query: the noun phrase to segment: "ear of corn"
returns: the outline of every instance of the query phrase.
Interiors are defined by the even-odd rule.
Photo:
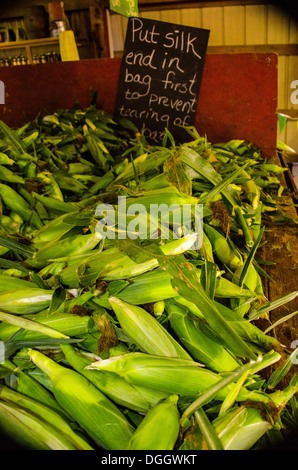
[[[84,261],[85,268],[81,276],[77,275],[76,282],[72,268],[66,268],[61,275],[61,281],[65,284],[74,286],[76,284],[89,285],[98,278],[108,281],[131,278],[138,276],[159,266],[158,262],[152,253],[152,258],[142,263],[136,263],[128,256],[123,252],[118,250],[114,247],[104,251],[93,257]],[[178,240],[174,240],[160,247],[162,252],[167,255],[173,255],[184,252],[192,246],[195,238],[195,234],[190,234]],[[78,262],[77,269],[80,269],[80,265]],[[107,255],[112,254],[112,256]]]
[[[53,387],[53,392],[59,404],[71,415],[96,443],[109,450],[126,449],[133,432],[133,428],[115,405],[82,375],[72,370],[67,369],[44,355],[38,351],[30,350],[29,355],[32,361],[50,377]]]
[[[79,259],[73,258],[69,265],[63,269],[59,275],[60,280],[66,287],[75,288],[86,285],[87,286],[96,282],[102,272],[109,272],[110,269],[113,269],[114,265],[121,264],[123,257],[119,252],[119,251],[116,247],[112,247],[101,252],[89,254],[85,254],[84,259],[78,258]]]
[[[132,386],[121,377],[116,374],[110,373],[106,371],[102,371],[88,370],[86,367],[92,363],[92,359],[79,353],[81,352],[75,350],[71,345],[67,344],[61,346],[61,348],[64,353],[67,360],[72,367],[78,372],[83,375],[96,387],[114,402],[124,407],[143,413],[148,411],[149,407],[149,402]]]
[[[46,326],[67,336],[76,337],[98,328],[94,324],[93,318],[88,316],[80,316],[74,313],[57,312],[50,315],[49,316],[47,311],[24,316],[23,318],[33,321],[41,326]],[[18,335],[18,340],[23,341],[27,341],[40,339],[48,337],[47,336],[41,329],[37,331],[28,330],[27,328]],[[0,325],[0,340],[4,341],[17,332],[20,327],[8,323],[2,322]]]
[[[18,314],[28,314],[40,312],[49,306],[52,298],[53,292],[49,290],[37,288],[25,288],[13,290],[8,290],[2,291],[0,298],[0,309],[5,312],[9,313]]]
[[[252,263],[250,265],[246,276],[244,285],[252,292],[256,292],[258,280],[258,274]],[[242,304],[245,302],[240,299],[234,299],[230,301],[233,308],[237,308],[237,313],[243,316],[247,313],[250,308],[250,304],[244,305]],[[242,266],[235,271],[232,279],[233,283],[239,285],[240,281],[240,278],[243,268]]]
[[[32,239],[33,246],[39,247],[44,244],[56,241],[72,229],[72,225],[64,223],[63,218],[64,220],[65,214],[63,213],[62,215],[58,216],[52,220],[49,221],[40,228],[34,235]]]
[[[53,338],[58,338],[62,339],[63,338],[67,339],[70,337],[52,328],[39,324],[34,321],[26,319],[20,316],[16,316],[0,311],[0,321],[5,322],[9,324],[15,325],[19,328],[21,328],[32,331],[36,331],[40,332],[46,336]]]
[[[35,284],[30,281],[12,276],[2,275],[0,275],[0,291],[4,291],[17,289],[21,288],[32,288],[37,287]]]
[[[60,414],[60,415],[65,416],[65,413],[53,396],[53,394],[34,378],[24,371],[21,370],[13,364],[8,361],[5,361],[5,366],[12,369],[13,375],[13,387],[9,381],[8,385],[16,391],[37,401],[47,406]]]
[[[46,425],[43,419],[36,417],[36,415],[14,404],[0,400],[0,421],[2,431],[14,441],[20,445],[32,450],[76,450],[73,444],[68,441],[61,433],[49,425]]]
[[[224,450],[250,450],[253,446],[272,426],[267,419],[262,418],[260,411],[255,408],[250,407],[240,406],[241,407],[236,407],[230,410],[220,417],[216,418],[212,423],[223,445]]]
[[[39,217],[20,194],[8,185],[4,184],[0,184],[0,188],[1,198],[5,206],[9,209],[14,211],[31,224],[33,228],[38,229],[42,227],[42,223]]]
[[[191,396],[196,396],[205,391],[214,385],[221,379],[220,375],[202,367],[199,364],[192,361],[182,359],[157,356],[141,353],[129,353],[124,355],[93,363],[88,368],[97,368],[100,370],[106,370],[120,374],[126,380],[134,386],[143,386],[172,394]],[[243,386],[237,397],[238,401],[249,400],[268,402],[270,400],[267,396],[257,392],[247,390]],[[234,389],[234,384],[229,384],[217,393],[215,399],[224,400],[227,395]]]
[[[191,357],[181,346],[156,319],[142,308],[138,306],[134,306],[122,301],[116,297],[110,297],[109,301],[123,330],[138,347],[141,351],[162,356],[174,357],[178,357],[191,360]]]
[[[170,299],[178,296],[178,291],[173,287],[169,272],[161,269],[157,269],[152,271],[130,279],[131,283],[120,292],[119,292],[118,297],[122,300],[135,305],[139,305],[152,302],[156,302],[161,300]],[[247,289],[242,289],[238,286],[222,277],[216,280],[215,297],[220,298],[234,298],[242,297],[246,299],[251,297],[252,293]],[[197,272],[200,276],[200,271],[198,268]]]
[[[18,392],[16,392],[4,386],[0,386],[0,403],[1,415],[3,416],[5,425],[5,419],[8,415],[12,425],[12,429],[16,430],[17,434],[23,430],[23,438],[19,437],[20,441],[26,443],[31,441],[31,437],[40,442],[33,445],[38,449],[40,445],[53,450],[92,450],[92,448],[86,441],[73,431],[69,424],[57,413],[48,407]]]
[[[221,345],[211,340],[200,328],[200,320],[194,321],[190,319],[185,311],[179,306],[172,302],[167,302],[166,307],[169,317],[171,327],[195,360],[204,364],[209,368],[218,372],[229,371],[234,369],[240,365],[233,356]]]
[[[177,406],[178,396],[172,395],[163,400],[150,409],[134,433],[130,441],[128,449],[131,450],[173,450],[178,437],[180,428],[179,419],[180,415]]]
[[[199,408],[194,414],[195,421],[199,427],[202,434],[208,450],[223,450],[223,445],[218,437],[214,428],[210,422],[203,408]]]
[[[260,274],[272,279],[254,258],[263,234],[262,215],[266,211],[266,220],[297,224],[282,211],[281,203],[270,195],[271,188],[281,197],[283,189],[275,175],[282,172],[278,167],[264,164],[260,150],[242,139],[212,146],[193,126],[185,128],[193,140],[178,146],[168,129],[160,147],[151,146],[131,122],[96,109],[96,92],[92,92],[92,105],[86,109],[62,110],[13,130],[0,121],[0,356],[4,361],[0,368],[1,387],[0,396],[0,422],[8,435],[13,435],[32,449],[85,449],[86,442],[79,443],[76,437],[88,438],[94,447],[125,450],[129,448],[175,449],[181,444],[172,433],[180,413],[180,437],[194,429],[199,437],[199,448],[218,449],[247,449],[255,444],[269,425],[279,426],[295,417],[296,403],[293,399],[285,411],[286,403],[297,391],[297,378],[285,390],[273,390],[290,371],[295,350],[267,381],[258,373],[266,367],[270,373],[283,348],[275,336],[266,334],[280,324],[275,322],[264,333],[251,321],[270,312],[274,307],[286,304],[285,298],[270,303],[265,299]],[[97,219],[103,216],[96,208],[107,202],[115,212],[115,239],[97,237]],[[191,205],[189,227],[180,227],[181,207]],[[193,233],[177,240],[170,240],[194,228],[198,232],[205,222],[203,233]],[[120,217],[127,208],[125,241]],[[194,205],[203,204],[198,227]],[[134,204],[142,204],[147,211],[136,216]],[[143,232],[139,240],[128,239],[130,234],[137,235],[137,228]],[[191,439],[186,434],[183,443],[193,450]],[[126,204],[120,204],[119,196],[125,196]],[[287,321],[294,316],[294,312],[281,319]],[[73,437],[69,427],[78,431]],[[200,249],[196,241],[204,241]],[[164,429],[171,422],[170,432]]]
[[[68,423],[60,414],[49,407],[39,402],[32,398],[22,394],[22,393],[14,391],[4,386],[0,386],[0,398],[16,405],[29,412],[36,415],[41,421],[45,421],[45,425],[57,432],[57,436],[61,435],[64,438],[72,445],[74,449],[81,450],[92,450],[92,448],[84,439],[74,432]]]
[[[158,270],[143,274],[132,279],[131,285],[129,285],[118,294],[120,300],[136,305],[140,305],[152,302],[163,300],[177,296],[176,290],[172,287],[170,275],[165,271],[158,269]]]
[[[38,261],[44,262],[48,263],[48,261],[65,257],[72,255],[76,255],[85,253],[91,250],[97,246],[100,240],[99,234],[95,234],[83,235],[78,235],[70,236],[65,239],[60,240],[52,242],[42,247],[35,253],[34,258]]]
[[[233,251],[225,237],[218,232],[215,228],[207,224],[204,224],[204,230],[211,243],[213,248],[213,252],[218,259],[223,263],[227,265],[233,271],[240,267],[243,263],[239,256]]]

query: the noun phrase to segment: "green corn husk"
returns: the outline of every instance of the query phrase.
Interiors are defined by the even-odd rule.
[[[150,190],[161,189],[170,186],[170,185],[166,176],[163,172],[153,177],[148,180],[143,182],[139,185],[139,189],[143,191],[146,190]]]
[[[135,171],[140,176],[144,175],[148,172],[153,170],[155,171],[157,167],[161,165],[169,158],[170,154],[169,150],[165,148],[166,149],[161,149],[151,153],[144,153],[136,158],[135,158],[133,162],[129,162],[125,167],[119,174],[115,180],[109,185],[113,188],[113,185],[124,184],[130,180],[135,178]]]
[[[257,288],[258,282],[258,274],[252,263],[250,264],[246,276],[244,286],[250,290],[250,291],[255,292]],[[242,316],[246,314],[250,308],[250,304],[243,305],[244,301],[240,299],[234,300],[236,299],[231,299],[231,304],[232,308],[237,308],[237,312]],[[235,271],[232,280],[234,284],[240,285],[240,280],[241,274],[243,270],[242,266]]]
[[[155,204],[160,205],[162,200],[162,204],[166,204],[167,207],[169,207],[173,204],[178,204],[176,205],[182,206],[185,204],[196,205],[198,202],[198,198],[188,195],[181,193],[175,186],[170,186],[165,188],[147,191],[140,192],[136,198],[126,198],[126,206],[127,208],[132,204],[136,203],[141,204],[148,210],[150,210],[150,205]]]
[[[242,266],[243,262],[232,249],[227,241],[224,236],[220,234],[217,230],[210,226],[211,225],[204,224],[204,230],[212,245],[214,254],[220,261],[228,266],[233,271]]]
[[[92,358],[85,355],[76,350],[69,344],[61,345],[61,347],[67,360],[72,367],[78,372],[83,375],[97,388],[113,401],[122,406],[141,413],[145,413],[149,410],[150,404],[136,389],[118,375],[104,371],[99,372],[85,368],[93,362]]]
[[[82,375],[59,364],[37,351],[29,350],[29,356],[34,363],[50,377],[53,387],[53,393],[59,404],[65,409],[67,413],[73,417],[92,439],[99,445],[110,450],[126,450],[134,429],[115,405]]]
[[[167,302],[166,307],[169,317],[170,325],[171,327],[194,359],[204,364],[209,368],[217,372],[221,372],[233,370],[240,365],[235,358],[223,347],[208,337],[200,326],[200,320],[191,320],[184,309],[172,302]]]
[[[13,438],[16,430],[14,427],[21,429],[27,425],[28,429],[23,429],[23,439],[19,439],[26,444],[30,439],[31,435],[37,439],[39,434],[39,443],[34,443],[34,449],[47,448],[54,450],[94,450],[86,441],[73,431],[69,424],[57,413],[50,408],[18,392],[13,391],[7,387],[0,385],[0,408],[3,413],[0,413],[0,416],[7,415],[13,416],[15,421],[19,420],[19,423],[12,423],[12,428],[10,432],[13,431]],[[4,422],[4,426],[8,424]]]
[[[18,184],[16,183],[24,184],[25,182],[23,178],[17,174],[16,174],[7,168],[3,166],[0,163],[0,180],[5,182],[14,184],[14,183]]]
[[[8,157],[5,153],[1,152],[0,153],[0,164],[3,165],[8,165],[10,166],[14,164],[15,162],[14,160]]]
[[[34,228],[37,229],[41,228],[43,224],[37,214],[22,196],[15,190],[8,185],[0,183],[0,190],[1,198],[5,206],[10,210],[15,212]]]
[[[134,386],[139,386],[139,385],[169,393],[187,396],[196,396],[217,383],[222,377],[218,374],[200,366],[200,364],[188,360],[150,355],[143,353],[129,353],[119,357],[115,357],[93,363],[88,368],[93,369],[106,370],[117,373]],[[249,391],[243,386],[237,397],[238,401],[244,401],[249,399],[254,401],[271,402],[270,398],[263,394],[256,391]],[[217,393],[215,399],[224,400],[229,393],[234,390],[234,384],[229,384]]]
[[[258,409],[242,405],[234,407],[221,416],[214,419],[212,423],[218,436],[222,443],[224,450],[248,450],[273,426],[268,420],[263,418],[260,411]]]
[[[117,247],[111,247],[104,250],[85,255],[82,259],[80,256],[77,260],[75,257],[70,258],[69,265],[62,270],[59,277],[62,284],[70,288],[78,288],[83,285],[87,287],[95,283],[101,272],[107,272],[114,267],[121,264],[124,258]]]
[[[97,328],[92,317],[86,316],[80,316],[74,313],[62,312],[56,312],[50,315],[49,315],[47,311],[43,311],[30,315],[23,315],[25,319],[31,320],[44,326],[49,327],[66,335],[72,337],[77,337],[85,334],[90,331],[95,331]],[[29,341],[43,339],[48,337],[41,331],[28,331],[30,330],[23,331],[18,334],[18,340],[23,341]],[[20,327],[2,322],[0,325],[0,340],[4,341],[15,334]]]
[[[32,238],[32,242],[33,246],[37,247],[37,248],[45,244],[56,241],[72,229],[74,225],[67,224],[63,222],[65,215],[64,213],[49,221],[41,228],[36,232]]]
[[[159,269],[133,278],[131,283],[117,295],[121,300],[135,305],[139,305],[162,300],[173,297],[178,294],[177,293],[172,286],[170,278],[166,272]]]
[[[72,203],[61,201],[53,197],[42,195],[37,194],[39,193],[32,192],[32,195],[36,201],[40,202],[45,208],[47,210],[59,215],[63,214],[68,213],[76,212],[79,208],[78,206]]]
[[[207,415],[202,407],[199,407],[194,413],[194,418],[196,423],[199,428],[204,440],[204,443],[208,451],[209,450],[223,450],[223,446],[216,433],[212,425],[209,420]]]
[[[25,318],[22,316],[16,316],[0,311],[0,321],[16,326],[21,329],[37,332],[51,338],[69,339],[69,336],[54,329]]]
[[[73,255],[77,255],[82,254],[88,252],[93,249],[97,246],[101,238],[96,232],[95,234],[81,235],[76,235],[70,236],[64,239],[52,242],[43,246],[34,254],[33,258],[38,261],[45,262],[47,263],[49,260],[53,260]]]
[[[4,291],[17,289],[28,288],[35,288],[37,287],[33,282],[22,279],[12,276],[4,275],[0,275],[0,291]]]
[[[9,361],[7,359],[4,364],[8,368],[12,371],[12,375],[10,375],[7,385],[14,390],[35,400],[47,406],[57,412],[61,415],[65,417],[65,413],[58,403],[55,399],[52,393],[47,389],[39,382],[35,378],[19,368]]]
[[[168,272],[161,269],[157,269],[152,271],[130,279],[128,278],[131,283],[120,292],[119,292],[118,297],[122,300],[134,305],[138,305],[173,298],[179,295],[172,285],[171,277]],[[249,290],[241,288],[235,284],[222,277],[216,279],[215,297],[222,298],[236,298],[240,297],[244,298],[248,298],[253,295]],[[198,268],[198,276],[200,275],[200,271]]]
[[[183,348],[168,332],[156,319],[142,308],[141,307],[132,305],[122,301],[116,297],[110,297],[109,301],[118,320],[122,329],[132,341],[137,345],[140,350],[149,354],[155,354],[160,356],[177,357],[184,359],[192,360],[191,356],[186,352]]]
[[[49,306],[52,299],[53,291],[44,289],[36,288],[21,288],[14,290],[15,289],[10,290],[2,291],[0,295],[0,309],[5,312],[22,315],[40,312]]]
[[[172,395],[160,402],[151,409],[148,412],[136,430],[130,441],[128,449],[131,450],[173,450],[179,434],[180,426],[180,415],[177,407],[178,395]]]
[[[131,278],[138,276],[159,266],[158,262],[153,253],[151,259],[142,263],[137,263],[130,258],[127,254],[113,247],[85,260],[84,261],[84,272],[80,275],[69,267],[63,270],[60,277],[63,284],[72,287],[76,287],[80,284],[86,286],[94,283],[99,278],[108,281]],[[173,255],[185,252],[193,245],[196,235],[194,234],[189,234],[178,240],[174,240],[160,247],[162,252],[167,255]],[[77,262],[75,268],[77,272],[80,268],[81,263]]]
[[[37,418],[35,414],[16,405],[5,401],[0,400],[0,421],[2,432],[24,448],[31,450],[76,450],[76,448],[56,429],[49,425],[46,425],[43,419]]]

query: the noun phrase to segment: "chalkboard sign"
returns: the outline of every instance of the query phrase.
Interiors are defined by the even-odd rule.
[[[129,18],[121,67],[115,111],[115,115],[124,117],[132,121],[144,135],[149,143],[156,145],[161,143],[166,127],[172,134],[177,141],[185,139],[188,135],[182,126],[189,126],[194,124],[197,104],[209,36],[209,30],[136,17]]]

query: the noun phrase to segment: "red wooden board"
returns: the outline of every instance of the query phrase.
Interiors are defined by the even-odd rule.
[[[207,54],[200,91],[195,124],[199,132],[204,135],[213,143],[236,139],[249,140],[262,149],[264,156],[269,157],[275,154],[277,133],[277,54]],[[98,93],[97,105],[113,115],[116,99],[121,59],[92,59],[83,61],[9,67],[0,69],[0,78],[5,86],[5,105],[0,105],[0,119],[10,126],[20,126],[28,119],[34,119],[38,114],[42,115],[60,109],[73,108],[77,100],[82,108],[90,104],[91,97],[90,90],[94,88]]]

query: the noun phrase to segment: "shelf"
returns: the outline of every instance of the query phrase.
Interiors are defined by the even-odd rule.
[[[38,46],[45,46],[50,45],[59,44],[59,38],[57,37],[51,37],[47,38],[33,39],[29,40],[17,41],[6,42],[0,43],[0,50],[12,49],[19,48],[24,48]]]
[[[27,40],[19,41],[6,42],[0,43],[0,51],[18,49],[24,48],[26,50],[26,54],[29,64],[33,64],[33,57],[31,48],[39,46],[48,46],[59,45],[59,37],[49,37],[47,38],[43,38]]]

